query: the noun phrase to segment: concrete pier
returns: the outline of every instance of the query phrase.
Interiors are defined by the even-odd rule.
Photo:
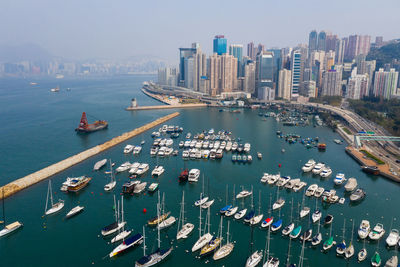
[[[207,107],[207,104],[200,103],[202,104],[188,104],[170,105],[163,105],[147,106],[143,106],[129,107],[125,109],[128,111],[149,110],[158,109],[170,109],[189,108],[200,108]]]
[[[173,118],[178,116],[180,112],[176,112],[171,114],[167,115],[145,125],[125,133],[106,142],[84,151],[40,170],[21,178],[9,183],[0,188],[0,193],[4,189],[4,198],[8,197],[30,186],[46,179],[71,167],[89,158],[107,150],[108,149],[119,144],[148,130]],[[2,200],[3,194],[0,194],[0,198]]]

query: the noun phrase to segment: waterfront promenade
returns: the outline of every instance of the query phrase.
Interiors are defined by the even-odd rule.
[[[0,191],[4,192],[4,199],[30,186],[46,179],[71,167],[98,154],[107,150],[112,147],[117,145],[146,131],[152,128],[169,120],[178,116],[180,112],[176,112],[160,118],[142,126],[133,130],[122,134],[122,135],[115,137],[108,141],[102,144],[96,146],[56,163],[42,169],[26,176],[9,183],[0,188]],[[3,194],[1,194],[0,199],[3,199]]]

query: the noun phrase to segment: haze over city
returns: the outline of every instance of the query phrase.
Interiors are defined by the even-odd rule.
[[[375,1],[349,1],[341,0],[333,2],[312,0],[302,1],[287,0],[283,1],[254,1],[250,3],[239,1],[204,1],[200,2],[182,1],[57,1],[42,0],[35,1],[23,0],[19,1],[3,1],[0,5],[1,40],[0,45],[19,45],[29,43],[40,45],[52,55],[75,59],[100,58],[125,58],[130,56],[147,55],[164,59],[172,64],[176,64],[179,47],[185,47],[194,42],[200,42],[206,54],[212,52],[212,37],[217,34],[224,34],[230,43],[238,43],[245,44],[251,41],[262,43],[268,47],[277,47],[294,46],[300,43],[307,43],[308,34],[312,29],[330,31],[341,36],[347,36],[351,34],[367,34],[373,36],[383,36],[385,40],[396,38],[400,35],[395,25],[400,25],[398,14],[400,2],[396,0],[388,0],[384,3]]]

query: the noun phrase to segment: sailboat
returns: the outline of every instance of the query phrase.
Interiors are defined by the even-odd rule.
[[[115,222],[112,223],[103,228],[101,231],[102,236],[107,236],[113,234],[121,229],[126,223],[125,221],[120,221],[119,214],[119,202],[118,200],[118,205],[116,205],[115,194],[114,196],[114,201],[115,215],[114,213],[115,218]]]
[[[285,203],[285,199],[281,198],[279,198],[279,187],[277,187],[277,199],[275,203],[273,204],[272,208],[273,210],[280,209]]]
[[[248,208],[244,208],[244,200],[242,197],[242,201],[241,203],[242,209],[234,215],[234,218],[238,220],[242,218],[246,215],[247,209]]]
[[[169,227],[176,222],[176,218],[173,216],[169,216],[171,217],[168,217],[157,225],[157,228],[161,230]],[[162,214],[166,214],[165,211],[165,195],[163,192],[162,206],[161,204],[162,210]]]
[[[270,203],[268,212],[269,214],[267,218],[261,223],[261,227],[264,228],[265,228],[271,225],[272,224],[274,219],[272,215],[271,217],[272,201],[272,196],[270,192],[270,200],[269,204]]]
[[[189,234],[193,231],[194,227],[194,224],[190,223],[186,223],[185,225],[184,199],[184,192],[183,190],[182,196],[181,209],[179,218],[178,223],[178,225],[177,230],[178,228],[177,236],[177,240],[181,239],[182,238],[187,238]],[[181,229],[180,227],[181,225]]]
[[[272,232],[278,231],[282,226],[283,221],[280,218],[281,209],[279,209],[278,216],[278,220],[277,220],[271,224],[271,228],[270,226]]]
[[[111,158],[109,161],[110,163],[110,179],[111,177],[110,183],[109,183],[104,186],[104,190],[106,191],[110,191],[116,186],[116,182],[115,178],[112,168]]]
[[[126,223],[124,219],[124,211],[123,200],[123,196],[121,196],[121,221],[124,222],[125,222],[120,230],[121,230],[113,239],[112,237],[111,243],[114,243],[124,239],[131,234],[132,231],[128,230],[125,230],[125,225]]]
[[[321,210],[319,209],[318,208],[318,198],[316,198],[316,208],[313,214],[312,215],[312,219],[313,223],[319,222],[322,216]]]
[[[234,184],[233,193],[233,200],[232,204],[233,202],[232,208],[231,208],[225,212],[225,216],[229,217],[233,215],[237,212],[238,208],[239,207],[235,206],[235,199],[236,201],[235,194],[235,186]]]
[[[264,250],[264,262],[263,267],[278,267],[279,265],[279,259],[272,256],[270,256],[270,234],[271,228],[268,228],[267,241],[266,246],[266,250]]]
[[[16,221],[10,224],[6,225],[5,206],[4,189],[4,187],[3,186],[2,192],[2,196],[3,196],[2,200],[3,216],[3,225],[5,225],[0,231],[0,237],[7,235],[15,231],[24,225],[18,221]]]
[[[45,210],[45,215],[48,215],[53,214],[61,210],[64,206],[64,202],[63,200],[59,200],[59,202],[55,203],[53,203],[53,195],[52,191],[51,180],[49,180],[48,188],[47,193],[46,203]],[[49,198],[50,196],[50,202],[51,206],[48,210],[48,204]]]
[[[250,220],[250,225],[256,225],[261,222],[262,218],[263,218],[263,214],[261,212],[261,192],[259,189],[259,197],[258,210],[258,214],[257,216],[253,216]]]
[[[345,225],[346,219],[344,219],[343,231],[342,242],[337,245],[336,251],[338,256],[342,256],[344,253],[346,248],[345,235]]]
[[[204,228],[203,233],[202,235],[201,222],[201,210],[200,208],[199,225],[199,238],[193,246],[192,248],[192,252],[194,252],[200,249],[212,240],[213,236],[210,232],[210,210],[208,207],[206,222]],[[206,234],[206,231],[206,227],[208,227],[208,230]]]
[[[306,216],[310,213],[310,208],[305,206],[305,191],[303,194],[302,204],[302,208],[299,214],[300,216],[300,218],[304,218]]]
[[[152,254],[146,255],[146,250],[145,241],[143,246],[144,252],[144,256],[137,261],[136,260],[135,267],[143,267],[152,266],[156,264],[157,264],[163,260],[172,252],[173,248],[172,246],[166,249],[161,249],[160,230],[161,229],[157,228],[158,237],[157,242],[158,240],[158,248]],[[157,212],[158,218],[160,215],[160,205],[161,204],[157,203]]]
[[[361,262],[365,260],[367,256],[367,251],[365,247],[365,239],[363,239],[363,247],[358,253],[357,257],[359,262]]]
[[[233,205],[227,203],[228,201],[228,185],[226,185],[226,194],[225,205],[224,207],[220,209],[220,213],[223,214],[224,214],[233,208]]]
[[[251,219],[255,216],[254,205],[253,193],[251,196],[251,208],[249,212],[248,212],[244,218],[244,222],[249,223]]]
[[[257,251],[253,252],[253,232],[254,228],[252,226],[251,228],[251,239],[250,248],[251,254],[248,258],[246,262],[246,267],[253,267],[257,266],[262,259],[263,255],[262,256],[262,251],[255,250]]]
[[[336,244],[336,240],[335,242],[332,235],[332,225],[331,223],[330,228],[329,238],[324,242],[323,247],[323,251],[327,251],[333,246]]]
[[[344,255],[346,259],[347,259],[351,258],[354,254],[355,251],[353,243],[354,226],[354,219],[353,222],[352,229],[351,240],[349,244],[345,250]]]
[[[136,245],[136,244],[140,244],[143,242],[145,234],[144,225],[143,228],[143,235],[139,233],[136,234],[123,240],[123,242],[119,245],[111,252],[110,251],[109,257],[111,258],[126,251],[128,249]]]
[[[320,232],[320,222],[318,222],[317,234],[312,238],[311,243],[314,246],[316,246],[320,244],[322,240],[322,234]]]
[[[154,226],[159,224],[163,221],[169,216],[170,212],[165,213],[161,214],[160,215],[157,209],[157,216],[152,218],[149,220],[148,221],[148,225],[150,226]],[[158,202],[157,202],[160,207],[160,193],[158,190]]]
[[[222,230],[223,216],[221,216],[220,219],[220,224],[218,232],[217,237],[213,237],[211,241],[205,246],[201,249],[200,256],[205,256],[210,254],[216,250],[219,246],[221,244],[222,238]]]
[[[228,221],[227,234],[227,240],[225,245],[221,246],[220,247],[214,254],[213,257],[214,260],[218,260],[223,258],[227,256],[232,252],[234,248],[234,244],[233,243],[229,241],[229,231],[230,221]]]
[[[290,221],[289,225],[288,225],[282,230],[282,234],[286,236],[290,234],[294,228],[293,215],[293,199],[292,197],[291,210]]]
[[[199,201],[198,199],[195,203],[195,206],[200,206],[204,204],[208,201],[209,198],[204,195],[204,173],[203,175],[202,191],[202,193],[200,195]]]

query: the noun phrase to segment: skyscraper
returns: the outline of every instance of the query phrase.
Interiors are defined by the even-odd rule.
[[[380,67],[379,71],[375,71],[374,86],[374,92],[373,92],[375,97],[382,97],[385,99],[389,99],[394,95],[396,94],[397,88],[398,77],[399,73],[394,70],[393,68],[388,71],[384,71],[384,69]]]
[[[195,54],[197,50],[196,48],[179,48],[180,53],[179,70],[179,84],[182,86],[184,86],[185,74],[185,64],[184,66],[185,60],[186,58],[193,57]]]
[[[317,50],[324,51],[326,51],[326,33],[325,31],[321,31],[318,35],[318,43]]]
[[[188,58],[184,58],[184,87],[191,89],[193,89],[194,83],[195,82],[194,79],[195,75],[194,71],[195,63],[194,57],[186,57]]]
[[[355,57],[361,54],[366,55],[369,53],[370,49],[370,43],[371,37],[366,35],[365,36],[355,35],[351,35],[348,39],[348,44],[346,49],[345,58],[349,61],[353,60]]]
[[[299,96],[299,92],[301,80],[301,53],[299,50],[295,50],[292,54],[291,65],[291,72],[292,76],[291,81],[291,88],[292,86],[291,93],[291,97],[297,97]]]
[[[208,63],[208,75],[210,82],[209,88],[210,92],[209,95],[213,96],[217,95],[220,87],[221,66],[221,57],[215,53],[209,58]]]
[[[244,70],[244,86],[243,90],[248,93],[254,94],[255,93],[256,75],[256,64],[255,62],[250,60],[245,63]]]
[[[229,54],[233,56],[237,59],[238,63],[237,62],[238,68],[237,73],[239,78],[239,76],[243,76],[242,73],[241,69],[243,56],[243,45],[239,44],[233,44],[229,46]]]
[[[309,37],[309,54],[311,54],[311,52],[317,50],[318,39],[318,35],[316,30],[314,30],[310,32]]]
[[[346,45],[346,39],[338,39],[336,40],[335,57],[335,63],[338,64],[342,64],[344,62],[344,58]]]
[[[237,59],[231,55],[225,54],[224,53],[221,57],[221,83],[220,92],[231,92],[237,89]]]
[[[273,53],[264,51],[265,52],[262,52],[257,55],[256,68],[256,72],[257,88],[263,87],[267,87],[274,88],[274,64]]]
[[[257,49],[257,54],[265,51],[265,46],[263,44],[259,43]]]
[[[279,71],[279,75],[278,92],[278,97],[288,100],[292,99],[291,98],[291,80],[292,78],[291,71],[286,69],[283,69]]]
[[[219,55],[223,55],[221,54],[227,53],[227,39],[223,36],[225,35],[216,35],[213,41],[213,52],[218,54]]]
[[[256,49],[253,42],[249,42],[251,43],[248,43],[247,48],[247,55],[250,59],[255,60],[256,58]]]
[[[341,91],[342,85],[342,66],[340,65],[335,65],[335,68],[324,72],[323,74],[322,95],[335,96],[341,96],[342,94],[342,89]]]
[[[333,50],[331,51],[335,51],[336,47],[336,43],[338,39],[336,34],[334,35],[330,34],[326,36],[326,46],[325,51],[327,52]]]

